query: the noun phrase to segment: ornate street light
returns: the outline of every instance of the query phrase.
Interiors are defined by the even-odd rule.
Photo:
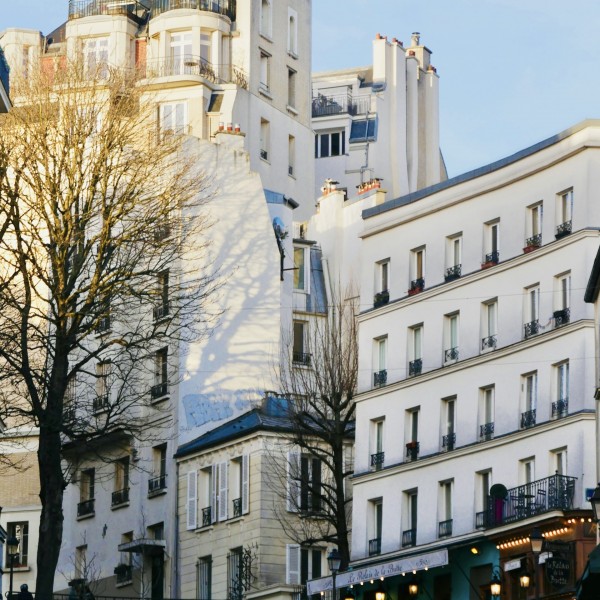
[[[6,540],[7,552],[10,563],[9,596],[8,595],[9,600],[12,600],[13,592],[13,577],[15,558],[19,556],[19,540],[14,534]]]
[[[413,576],[408,586],[408,591],[410,596],[417,596],[419,592],[419,586],[416,578]]]
[[[385,591],[381,582],[380,583],[375,593],[375,600],[385,600],[385,595],[386,597]]]
[[[531,582],[531,578],[528,572],[525,571],[520,575],[519,580],[521,589],[522,588],[529,588]]]
[[[597,523],[600,522],[600,482],[595,489],[590,499],[590,503],[591,503],[594,516],[594,519]]]
[[[333,596],[334,600],[337,600],[336,577],[341,565],[341,556],[337,548],[333,548],[327,557],[328,566],[332,574],[333,592]]]
[[[544,539],[539,529],[535,527],[529,537],[530,538],[531,550],[534,555],[534,564],[535,586],[535,596],[536,600],[540,599],[539,598],[539,580],[538,571],[539,555],[542,551],[543,547]]]
[[[495,566],[490,584],[490,592],[493,599],[499,599],[502,591],[500,575],[499,568]]]

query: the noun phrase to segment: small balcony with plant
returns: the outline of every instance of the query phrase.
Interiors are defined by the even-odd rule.
[[[480,441],[487,441],[493,439],[494,435],[494,428],[495,430],[494,422],[489,422],[484,424],[480,425]]]
[[[540,328],[539,318],[532,321],[524,324],[524,338],[527,339],[540,333],[541,327]]]
[[[382,290],[374,295],[374,304],[373,302],[374,309],[384,305],[388,304],[390,295],[389,294],[389,290]]]
[[[496,250],[486,254],[483,262],[481,266],[482,269],[488,268],[495,265],[499,264],[499,251]]]
[[[459,358],[459,349],[458,347],[454,347],[452,348],[446,349],[444,352],[444,362],[445,364],[457,362]]]
[[[411,296],[415,295],[423,291],[425,286],[425,279],[421,277],[411,281],[410,287],[408,291],[408,295]]]
[[[376,387],[381,387],[387,384],[387,370],[384,370],[386,369],[375,372],[373,375],[373,386]]]
[[[554,326],[556,328],[569,323],[570,321],[570,308],[564,308],[553,312],[553,316]]]
[[[483,338],[481,342],[481,351],[483,352],[495,349],[497,345],[497,334],[492,334],[494,335],[489,335]]]
[[[452,432],[442,436],[442,449],[445,451],[450,451],[454,449],[456,444],[456,432]]]
[[[462,274],[462,264],[458,264],[453,266],[446,269],[444,277],[445,282],[449,282],[460,278]]]
[[[371,454],[371,468],[377,471],[382,469],[384,464],[385,458],[385,452],[381,451],[376,453]]]
[[[418,459],[420,448],[420,443],[415,440],[406,443],[406,458],[410,461],[414,461]]]
[[[572,221],[568,220],[560,224],[556,227],[555,239],[558,240],[562,238],[571,234],[572,232]]]
[[[527,253],[532,252],[532,251],[541,247],[542,245],[542,233],[530,237],[525,240],[525,245],[522,252]]]
[[[563,398],[556,401],[552,402],[552,418],[557,419],[566,417],[568,414],[568,407],[569,403],[568,398]]]
[[[422,362],[423,362],[421,358],[417,358],[419,359],[413,359],[415,360],[409,362],[409,376],[413,376],[420,375],[422,371]]]

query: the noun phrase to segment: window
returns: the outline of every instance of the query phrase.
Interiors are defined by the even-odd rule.
[[[557,225],[555,237],[559,239],[571,233],[572,229],[573,199],[573,189],[559,193],[557,199]]]
[[[270,160],[269,159],[270,141],[270,122],[264,119],[261,119],[260,130],[260,158],[266,161]]]
[[[454,449],[456,440],[456,433],[455,429],[456,417],[456,396],[448,398],[442,400],[442,448],[448,451]]]
[[[212,566],[212,557],[210,556],[200,557],[197,563],[197,597],[201,600],[211,600]]]
[[[128,456],[115,461],[114,488],[111,504],[113,506],[124,504],[129,502],[129,469],[130,465]]]
[[[475,499],[477,509],[476,524],[477,528],[487,526],[489,521],[488,514],[490,506],[490,498],[489,493],[492,483],[492,474],[491,470],[486,470],[476,473]],[[502,507],[499,511],[502,512]],[[503,507],[504,502],[502,502]]]
[[[520,479],[522,484],[529,484],[535,481],[535,458],[528,458],[520,461]]]
[[[260,57],[260,76],[259,91],[268,94],[270,93],[270,62],[271,56],[266,52],[261,50]]]
[[[409,376],[418,375],[422,372],[422,361],[423,329],[423,325],[417,325],[410,328],[408,333],[409,347],[409,365],[408,374]]]
[[[272,25],[272,13],[271,0],[262,0],[261,5],[260,32],[260,34],[267,37],[271,37]]]
[[[425,272],[425,246],[411,251],[411,282],[409,292],[409,294],[419,292],[423,290],[425,285],[424,270]]]
[[[288,36],[287,47],[288,53],[294,57],[296,57],[298,53],[297,40],[298,33],[297,28],[297,13],[292,9],[288,7]]]
[[[555,277],[554,290],[554,307],[553,316],[554,326],[557,327],[566,324],[570,322],[570,306],[571,278],[570,273],[566,273]]]
[[[492,439],[494,436],[494,402],[495,390],[494,385],[480,389],[480,402],[479,411],[480,433],[480,440],[484,441]]]
[[[21,522],[7,522],[7,539],[12,537],[16,538],[19,542],[18,552],[14,559],[13,565],[15,568],[26,567],[28,566],[28,523],[26,520]],[[11,564],[7,546],[7,556],[5,564],[9,567]]]
[[[288,452],[287,463],[288,484],[287,505],[287,510],[291,512],[301,512],[311,514],[317,514],[321,512],[322,508],[321,475],[321,461],[317,458],[296,452]]]
[[[249,512],[249,455],[245,454],[231,460],[229,467],[229,494],[231,505],[229,513],[233,518],[240,517]]]
[[[156,540],[165,540],[164,529],[164,522],[160,522],[155,524],[148,526],[147,531],[148,529],[148,538]]]
[[[200,484],[199,482],[200,494],[200,503],[202,514],[202,519],[201,526],[206,527],[217,521],[217,502],[218,498],[217,494],[218,468],[216,464],[210,466],[199,470]]]
[[[116,576],[116,583],[121,584],[130,583],[132,580],[132,566],[133,564],[131,552],[121,552],[120,555],[118,571],[116,568],[115,570]],[[126,544],[134,541],[134,537],[133,530],[132,531],[121,534],[121,544]]]
[[[242,546],[237,548],[231,549],[227,556],[227,600],[242,600],[245,588],[244,581],[243,556],[243,550]]]
[[[371,460],[370,464],[373,469],[378,470],[382,468],[384,463],[384,442],[383,438],[384,432],[384,417],[371,421],[371,437],[370,435],[371,443]]]
[[[387,384],[387,336],[374,339],[374,353],[373,357],[374,369],[374,386],[377,387]]]
[[[531,427],[536,424],[537,392],[537,371],[521,376],[522,411],[520,427],[523,429]]]
[[[166,270],[158,274],[157,279],[157,306],[154,307],[153,313],[154,321],[159,320],[169,315],[169,271]]]
[[[417,525],[418,501],[418,494],[416,490],[413,490],[404,492],[404,498],[402,547],[415,546],[416,544]]]
[[[376,141],[377,137],[377,126],[378,122],[376,116],[366,118],[353,120],[351,126],[349,143],[355,143],[371,141]]]
[[[498,314],[498,303],[497,299],[492,299],[482,304],[482,335],[481,350],[482,352],[495,349],[497,344],[497,330],[498,324],[497,320]]]
[[[295,290],[304,291],[308,292],[306,266],[306,249],[303,247],[294,247],[294,284],[293,286]]]
[[[318,578],[322,576],[323,550],[319,548],[311,548],[301,547],[296,544],[288,544],[286,547],[286,583],[289,585],[305,585],[308,580]]]
[[[306,366],[310,366],[310,354],[306,352],[306,332],[308,324],[302,321],[294,321],[293,328],[293,354],[292,359],[294,364]]]
[[[524,315],[525,313],[524,336],[526,339],[540,332],[539,314],[540,289],[538,284],[530,287],[525,290],[525,300]]]
[[[379,291],[389,291],[389,266],[390,264],[389,259],[378,263],[378,275]]]
[[[80,482],[80,501],[78,505],[77,517],[84,517],[94,515],[95,476],[95,469],[91,468],[92,469],[86,469],[81,471]]]
[[[345,130],[337,131],[325,133],[320,133],[315,136],[315,158],[320,158],[337,156],[341,156],[345,154]]]
[[[171,103],[164,103],[159,106],[159,113],[161,137],[169,135],[182,135],[188,133],[188,108],[186,102],[175,102]]]
[[[527,251],[542,246],[542,224],[543,206],[541,202],[532,206],[528,207],[527,237],[525,241],[525,251]]]
[[[439,492],[438,507],[439,520],[438,527],[438,537],[442,538],[452,535],[452,504],[453,480],[440,482]]]
[[[295,156],[295,137],[291,135],[288,138],[288,175],[292,177],[295,175],[295,165],[296,161]]]
[[[569,391],[569,362],[565,361],[554,366],[556,381],[556,399],[552,404],[552,418],[560,418],[566,416],[568,413]]]
[[[165,397],[168,393],[168,348],[164,348],[157,351],[154,356],[154,384],[151,389],[151,396],[153,400]]]
[[[200,55],[201,59],[204,64],[211,63],[212,59],[212,48],[211,31],[202,29],[200,37]]]
[[[381,498],[377,498],[369,501],[369,509],[368,522],[367,524],[369,532],[368,548],[369,556],[377,555],[381,553],[382,529],[383,503]]]
[[[170,42],[171,68],[169,75],[180,75],[186,73],[191,67],[187,66],[192,62],[192,32],[183,32],[181,33],[172,33]]]
[[[420,446],[418,439],[419,439],[419,416],[420,408],[414,408],[406,411],[405,426],[405,439],[407,440],[406,447],[406,456],[407,460],[412,461],[417,459],[419,454]]]
[[[485,236],[484,243],[485,252],[484,261],[484,267],[490,266],[499,263],[499,226],[500,224],[499,219],[486,224],[484,232]]]
[[[390,262],[388,258],[375,264],[375,283],[374,308],[385,305],[389,302],[389,280]]]
[[[445,280],[446,282],[451,281],[460,277],[462,273],[462,234],[457,234],[447,238],[446,247],[446,263]]]
[[[93,406],[94,414],[108,409],[110,405],[111,368],[112,366],[110,361],[104,361],[96,363],[96,380],[95,384],[96,390],[96,396],[93,401]]]
[[[91,38],[84,40],[84,57],[86,69],[89,77],[93,78],[97,77],[105,80],[108,76],[108,37],[99,37],[97,38]]]
[[[445,315],[445,331],[446,341],[444,355],[444,363],[449,363],[457,361],[459,357],[459,314]]]
[[[87,576],[88,567],[87,560],[87,545],[83,545],[76,547],[75,552],[74,568],[75,572],[75,579],[85,579]]]
[[[293,108],[296,106],[296,81],[297,75],[295,70],[288,68],[288,99],[287,106]]]
[[[566,447],[551,451],[551,459],[550,463],[551,469],[550,475],[567,475],[567,448]]]
[[[153,467],[152,476],[149,480],[148,485],[148,494],[165,490],[166,490],[166,481],[167,443],[156,446],[152,448],[153,459]]]

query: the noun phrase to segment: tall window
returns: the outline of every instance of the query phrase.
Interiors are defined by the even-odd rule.
[[[543,206],[541,202],[528,208],[527,238],[525,242],[525,247],[537,247],[541,246],[542,240],[542,224]]]
[[[383,504],[381,497],[369,502],[370,506],[370,513],[368,516],[369,542],[369,556],[380,554],[381,550],[382,530]]]
[[[303,247],[294,247],[294,279],[293,286],[295,290],[304,291],[308,291],[307,287],[306,268],[306,249]]]
[[[297,40],[298,33],[297,32],[297,13],[292,9],[288,7],[288,32],[287,49],[289,54],[295,57],[298,53]]]
[[[455,426],[456,420],[456,397],[451,397],[442,400],[442,448],[446,450],[451,450],[455,448],[456,436]]]
[[[175,33],[171,34],[170,51],[171,49],[171,72],[168,74],[177,75],[184,74],[187,64],[191,62],[192,58],[192,32],[183,32],[181,33]]]
[[[345,154],[345,130],[315,134],[315,158],[321,158],[337,156],[341,156]]]
[[[371,467],[378,470],[384,465],[384,424],[385,422],[383,418],[379,418],[371,421]]]
[[[292,359],[294,364],[298,364],[306,366],[310,366],[310,356],[307,352],[306,343],[306,335],[307,323],[303,321],[294,321],[293,326],[293,355]]]
[[[77,515],[79,517],[93,516],[94,512],[95,482],[95,470],[92,468],[82,470],[80,476],[80,500],[78,504]]]
[[[287,489],[288,495],[287,510],[291,512],[300,512],[308,514],[317,514],[321,512],[322,508],[322,495],[321,462],[318,458],[296,452],[289,452],[287,466],[288,472]]]
[[[96,396],[93,403],[94,412],[99,412],[107,409],[110,404],[110,387],[111,381],[110,379],[112,366],[110,361],[103,361],[96,364]]]
[[[261,119],[260,130],[260,156],[262,160],[269,161],[270,141],[270,122],[264,119]]]
[[[560,418],[565,416],[568,414],[569,392],[569,362],[565,361],[554,366],[556,380],[555,381],[556,390],[555,395],[556,399],[552,404],[552,414],[553,418]]]
[[[261,50],[260,57],[260,83],[259,87],[260,91],[266,92],[268,94],[270,90],[270,64],[271,56],[266,52]]]
[[[492,386],[491,386],[480,389],[480,407],[479,411],[480,433],[480,439],[483,441],[491,439],[494,437],[494,402],[495,388]]]
[[[231,549],[227,556],[227,600],[242,600],[245,589],[243,562],[243,547],[236,547],[238,548]]]
[[[475,493],[476,491],[476,504],[478,511],[487,511],[489,507],[489,493],[492,483],[492,474],[491,470],[486,470],[477,473],[476,475],[477,483]]]
[[[533,372],[522,376],[521,380],[522,400],[521,428],[527,428],[536,424],[537,394],[537,372]]]
[[[105,80],[108,76],[108,37],[98,37],[84,40],[84,53],[86,69],[90,77],[97,77]]]
[[[387,384],[387,336],[382,337],[374,340],[374,354],[373,358],[374,368],[374,385],[375,387]]]
[[[153,467],[152,476],[149,480],[148,492],[151,493],[166,489],[166,480],[167,472],[166,474],[167,454],[167,444],[162,444],[157,446],[153,447]]]
[[[301,547],[297,544],[288,544],[286,547],[286,583],[289,585],[304,585],[308,580],[322,577],[323,550],[320,548]]]
[[[129,467],[130,469],[129,457],[123,457],[115,462],[114,485],[114,490],[112,496],[112,504],[113,506],[125,503],[129,501]]]
[[[262,0],[261,5],[260,34],[271,38],[272,24],[272,11],[271,0]]]
[[[485,224],[485,239],[484,264],[488,266],[499,262],[499,230],[500,224],[499,219]]]
[[[557,219],[556,238],[558,239],[572,232],[573,199],[573,190],[571,189],[558,194],[557,199]]]
[[[445,331],[446,341],[444,353],[444,362],[447,363],[457,361],[459,357],[459,314],[453,314],[451,315],[446,315],[445,320]]]
[[[438,537],[445,537],[452,534],[452,502],[453,480],[440,482],[438,506],[439,521],[438,532]]]
[[[205,63],[211,63],[212,57],[212,47],[211,32],[202,29],[200,39],[200,52],[201,60]]]
[[[378,285],[379,291],[389,291],[389,260],[386,260],[378,263]]]
[[[524,337],[527,338],[540,332],[539,316],[540,314],[539,308],[540,298],[540,289],[538,284],[530,287],[525,290],[525,304],[524,311],[525,315],[524,324]]]
[[[165,317],[169,314],[169,271],[166,270],[158,274],[157,281],[157,305],[154,309],[154,319],[159,320]]]
[[[447,238],[446,247],[446,262],[445,281],[451,281],[460,277],[462,273],[462,234],[458,234]]]
[[[297,75],[295,70],[288,68],[288,99],[287,106],[294,108],[296,105],[296,81]]]
[[[28,521],[21,521],[19,522],[7,522],[7,539],[13,537],[19,541],[18,553],[14,559],[13,565],[15,568],[28,567]],[[5,564],[10,567],[11,559],[8,553],[8,546],[7,549],[7,556]]]
[[[413,327],[409,328],[409,368],[408,372],[409,376],[420,374],[422,372],[423,330],[423,325],[418,325]]]
[[[154,383],[151,390],[152,399],[157,399],[166,396],[168,392],[168,348],[164,348],[157,351],[154,356]]]
[[[571,278],[570,273],[566,273],[555,277],[554,292],[554,310],[553,312],[554,326],[558,327],[570,322],[570,306]]]
[[[403,547],[413,546],[416,545],[417,525],[418,503],[418,494],[416,490],[412,490],[404,493],[404,510],[402,544]]]
[[[567,447],[551,451],[551,470],[550,475],[558,474],[559,475],[567,475]]]
[[[82,545],[75,548],[75,558],[74,562],[75,572],[75,578],[79,579],[83,579],[87,577],[88,566],[87,559],[87,545]]]
[[[181,135],[187,133],[188,125],[187,102],[162,103],[159,108],[160,124],[160,128],[161,136],[170,135]]]
[[[419,408],[411,409],[406,411],[407,425],[407,438],[408,442],[417,442],[419,438]]]
[[[295,165],[296,161],[295,154],[296,156],[295,141],[295,137],[289,134],[288,139],[288,175],[293,177],[295,174]]]
[[[201,600],[211,600],[212,569],[212,556],[204,556],[199,559],[197,565],[197,597]]]
[[[423,289],[425,282],[424,274],[425,270],[425,247],[417,249],[411,251],[411,270],[412,272],[411,289]]]
[[[520,461],[520,476],[522,484],[527,484],[532,483],[535,479],[535,458],[528,458]]]
[[[497,343],[498,311],[498,303],[496,298],[483,303],[482,306],[482,339],[481,348],[482,352],[496,348]]]

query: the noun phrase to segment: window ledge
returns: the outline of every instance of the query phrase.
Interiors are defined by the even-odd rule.
[[[166,487],[161,489],[160,489],[150,492],[148,492],[148,498],[152,498],[164,495],[168,492],[167,491]]]
[[[13,571],[16,573],[17,572],[27,572],[31,571],[31,567],[27,566],[25,566],[15,567],[17,566],[13,567]],[[7,567],[4,567],[8,570],[9,569],[8,565]]]
[[[263,32],[259,32],[259,36],[263,39],[269,42],[269,43],[273,43],[273,40],[270,34],[267,34]]]
[[[286,105],[286,107],[287,111],[291,113],[295,116],[296,116],[299,114],[297,109],[290,105]]]
[[[129,580],[127,581],[115,584],[116,589],[117,588],[122,588],[127,586],[132,585],[133,581],[131,580]]]
[[[79,516],[77,516],[77,521],[80,521],[88,519],[95,517],[95,512],[91,512],[91,513]]]
[[[112,505],[111,506],[111,510],[116,510],[127,507],[131,504],[130,503],[129,501],[120,503]]]
[[[299,57],[297,53],[291,50],[288,50],[287,55],[288,53],[288,56],[295,60],[298,60]]]
[[[151,400],[151,404],[153,405],[161,403],[169,399],[171,395],[167,394],[156,398],[152,398]]]
[[[259,93],[263,96],[270,100],[273,100],[273,97],[271,93],[269,88],[264,87],[264,84],[260,84],[259,87]]]
[[[214,530],[214,525],[216,524],[210,524],[212,525],[197,527],[194,531],[199,534],[199,533],[203,533],[205,532]]]

